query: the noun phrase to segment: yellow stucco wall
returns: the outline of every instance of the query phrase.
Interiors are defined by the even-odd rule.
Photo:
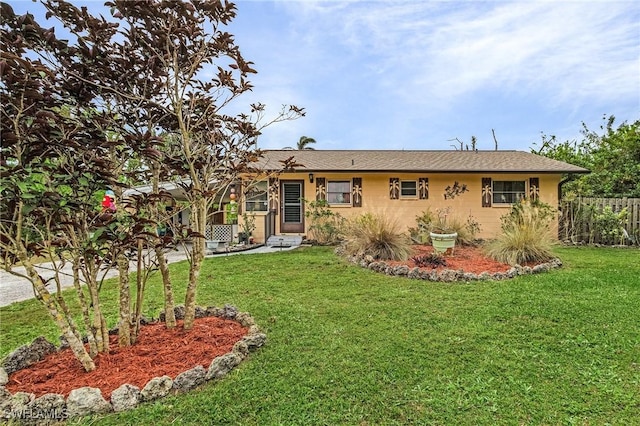
[[[489,177],[493,180],[506,181],[523,180],[526,184],[526,191],[529,191],[529,177],[539,177],[541,200],[557,209],[558,187],[561,175],[557,174],[442,174],[417,173],[330,173],[314,172],[314,179],[323,178],[327,180],[350,180],[355,177],[362,178],[362,207],[336,206],[331,209],[347,219],[367,212],[378,213],[395,218],[403,231],[416,225],[415,218],[428,208],[434,213],[439,209],[451,207],[451,215],[465,220],[470,214],[480,224],[481,230],[477,237],[486,239],[495,237],[500,232],[500,218],[509,211],[510,204],[501,205],[495,204],[490,207],[482,207],[482,198],[481,185],[483,177]],[[416,181],[423,176],[429,178],[429,197],[426,201],[414,198],[389,199],[389,181],[390,177]],[[304,180],[304,199],[315,200],[316,183],[309,183],[308,173],[286,173],[279,176],[280,181],[287,180]],[[445,187],[453,185],[455,181],[467,186],[468,191],[452,200],[444,200]],[[263,214],[257,213],[256,225],[260,224],[254,234],[257,241],[264,241]],[[553,235],[557,235],[557,219],[553,226]],[[278,216],[276,220],[276,233],[280,233]],[[309,221],[305,219],[305,233],[308,232]]]

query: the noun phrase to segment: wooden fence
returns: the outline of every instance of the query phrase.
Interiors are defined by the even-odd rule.
[[[560,208],[559,239],[566,241],[605,244],[631,244],[640,245],[640,198],[578,198],[571,201],[562,201]],[[609,214],[608,219],[603,214],[608,206],[614,214],[618,214],[625,208],[627,212],[627,219],[618,224]]]

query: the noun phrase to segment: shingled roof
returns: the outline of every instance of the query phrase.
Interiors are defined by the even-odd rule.
[[[282,167],[281,161],[293,156],[300,166],[295,168],[296,171],[313,171],[336,172],[350,171],[367,172],[416,172],[447,173],[500,172],[511,173],[515,172],[538,173],[590,173],[587,169],[531,153],[520,151],[477,151],[395,150],[266,150],[258,166],[266,170],[277,170]]]

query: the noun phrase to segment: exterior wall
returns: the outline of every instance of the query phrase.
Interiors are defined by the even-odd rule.
[[[415,218],[428,208],[435,214],[438,209],[450,207],[450,217],[458,217],[464,220],[470,215],[480,224],[479,238],[492,238],[498,235],[500,231],[501,217],[509,211],[510,204],[494,204],[490,207],[482,207],[482,179],[489,177],[493,180],[503,181],[520,180],[525,181],[525,191],[529,193],[529,178],[539,178],[539,194],[540,200],[556,208],[558,203],[558,184],[561,178],[560,174],[519,174],[515,173],[501,174],[453,174],[405,173],[332,173],[314,172],[314,179],[323,178],[327,180],[350,180],[355,177],[362,179],[362,207],[342,206],[331,206],[332,210],[347,219],[368,212],[376,213],[395,218],[403,231],[416,225]],[[428,178],[429,191],[428,199],[408,198],[390,199],[389,186],[389,178],[418,181],[419,178]],[[304,180],[304,198],[309,201],[316,200],[316,183],[309,183],[308,172],[303,173],[286,173],[279,176],[279,180]],[[452,199],[444,200],[445,188],[453,185],[456,181],[461,185],[466,185],[468,191]],[[263,215],[257,214],[256,219],[257,230],[253,233],[257,241],[262,241],[264,237]],[[276,233],[280,233],[280,211],[276,217]],[[553,227],[554,235],[557,235],[557,219]],[[305,218],[305,231],[308,231],[309,225],[308,219]]]
[[[255,228],[252,234],[255,243],[262,244],[266,242],[265,233],[265,220],[266,212],[257,212],[248,214],[255,214]],[[242,222],[242,216],[239,217],[239,222]]]

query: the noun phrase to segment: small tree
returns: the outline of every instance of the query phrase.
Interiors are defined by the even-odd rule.
[[[105,3],[112,8],[112,16],[122,22],[116,36],[109,40],[94,31],[100,25],[80,11],[60,2],[48,1],[48,6],[56,15],[64,18],[73,29],[89,21],[89,39],[102,55],[91,63],[85,60],[82,64],[100,65],[100,71],[91,73],[85,65],[74,77],[100,88],[112,105],[135,107],[120,111],[122,121],[120,128],[129,134],[130,144],[135,151],[157,154],[165,175],[182,188],[190,206],[190,228],[187,237],[191,239],[190,270],[185,301],[185,328],[191,328],[195,317],[196,286],[204,254],[204,239],[207,223],[216,199],[220,198],[259,157],[260,153],[256,148],[256,140],[264,127],[273,123],[303,116],[303,111],[295,106],[284,107],[274,119],[266,120],[265,105],[252,104],[250,113],[233,115],[224,113],[240,95],[252,89],[248,76],[256,72],[249,61],[244,59],[232,36],[223,29],[236,15],[236,5],[226,2],[139,2],[115,1]],[[164,134],[162,151],[156,152],[151,129],[160,129]],[[95,77],[87,82],[86,73]],[[120,73],[114,79],[116,66]],[[92,48],[85,50],[90,56]]]
[[[0,218],[0,247],[4,269],[16,274],[12,267],[18,261],[26,268],[29,281],[85,369],[90,371],[96,367],[90,356],[108,349],[108,336],[99,298],[99,273],[108,249],[105,239],[115,225],[113,215],[99,210],[99,190],[117,184],[113,165],[109,159],[110,142],[105,133],[105,125],[109,119],[108,114],[81,107],[91,95],[68,84],[64,77],[43,60],[61,50],[71,50],[65,42],[57,40],[52,30],[45,30],[36,23],[31,15],[16,16],[10,7],[2,4],[1,50],[2,80],[0,92],[3,102],[1,126],[0,193],[2,197],[2,214]],[[71,312],[60,292],[52,297],[30,259],[36,254],[47,256],[52,261],[55,274],[54,281],[59,283],[62,263],[72,262],[75,288],[82,282],[87,284],[88,298],[81,291],[78,295],[90,347],[90,354],[85,350]],[[35,54],[42,59],[32,59]]]
[[[76,38],[70,42],[58,40],[53,29],[42,29],[30,15],[16,16],[8,5],[2,4],[1,96],[3,101],[1,134],[0,189],[2,204],[0,247],[4,268],[14,273],[12,266],[19,261],[26,267],[29,280],[86,370],[95,369],[91,356],[108,349],[108,336],[99,293],[103,267],[117,262],[120,273],[120,344],[127,345],[135,342],[144,292],[143,276],[153,265],[140,254],[154,252],[165,283],[165,312],[170,323],[173,313],[173,296],[163,251],[168,239],[157,234],[158,224],[163,221],[166,198],[159,193],[158,181],[170,178],[182,187],[191,209],[191,228],[180,234],[193,240],[184,326],[191,329],[195,315],[196,284],[204,254],[204,232],[211,205],[261,156],[254,143],[264,127],[273,123],[303,116],[303,110],[293,106],[284,108],[275,118],[267,120],[263,104],[253,104],[249,114],[228,115],[223,112],[238,96],[252,88],[246,77],[254,72],[250,62],[244,61],[231,35],[222,29],[235,15],[235,6],[227,2],[139,2],[117,1],[107,3],[119,24],[91,16],[85,7],[80,9],[64,1],[44,1],[49,15],[61,21]],[[74,278],[91,353],[85,350],[71,312],[60,292],[53,298],[29,259],[35,254],[47,254],[59,274],[63,262],[72,261]],[[137,176],[132,181],[152,180],[154,189],[150,197],[122,201],[123,178],[130,172]],[[131,303],[128,278],[130,254],[134,249],[138,254],[137,299]],[[113,188],[124,208],[101,211],[99,200],[105,188]],[[128,171],[127,162],[134,160],[139,165]]]

